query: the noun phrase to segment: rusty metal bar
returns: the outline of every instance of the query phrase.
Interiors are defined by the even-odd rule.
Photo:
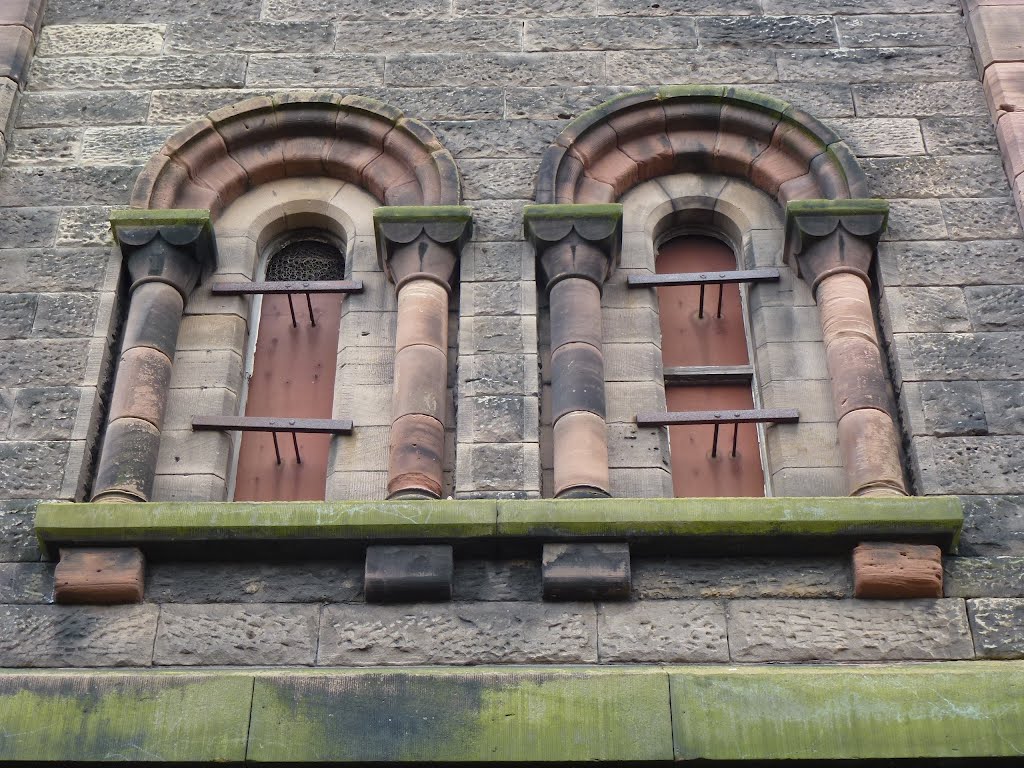
[[[782,409],[728,410],[652,413],[642,413],[637,415],[636,420],[639,427],[690,425],[756,423],[794,423],[799,421],[799,413],[797,409]]]
[[[717,457],[717,445],[719,436],[720,426],[719,422],[714,424],[713,445],[711,455],[712,459]]]
[[[698,317],[703,319],[704,313],[705,288],[705,284],[700,284],[700,293],[699,310]]]
[[[722,314],[724,285],[725,283],[719,282],[718,285],[718,293],[717,312],[716,317],[721,320]]]
[[[757,282],[779,280],[781,275],[778,268],[756,268],[758,269],[693,273],[674,273],[643,275],[629,275],[627,279],[627,286],[633,288],[667,286],[721,284]]]
[[[279,466],[282,462],[276,431],[272,432],[273,443],[275,451],[276,457],[276,462]]]
[[[350,434],[354,428],[352,420],[253,417],[249,416],[195,416],[192,421],[192,430],[197,431],[222,430],[227,431],[258,432],[285,432],[309,434]]]
[[[732,444],[732,450],[731,454],[734,459],[737,454],[738,430],[739,423],[737,421],[734,425],[734,432]]]
[[[297,328],[297,321],[294,308],[291,294],[287,294],[287,298],[290,312],[291,316],[292,326]]]
[[[359,279],[349,281],[280,281],[258,282],[230,282],[216,283],[211,286],[211,290],[214,295],[290,294],[297,293],[362,293],[364,284]]]
[[[665,367],[664,372],[664,379],[667,386],[700,386],[724,384],[749,384],[753,378],[753,370],[751,365],[741,365],[737,366],[693,366]]]
[[[313,309],[311,301],[310,293],[306,291],[305,296],[310,318],[311,324],[312,327],[316,327],[316,323],[314,317]]]
[[[296,457],[297,464],[301,464],[302,462],[297,439],[297,432],[292,432],[291,434]]]

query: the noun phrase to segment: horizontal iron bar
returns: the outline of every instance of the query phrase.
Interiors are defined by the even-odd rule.
[[[629,275],[627,281],[629,287],[675,286],[757,282],[764,281],[774,281],[780,279],[780,271],[776,268],[760,268],[751,270],[713,271],[695,273],[672,273],[649,275]]]
[[[359,279],[349,281],[279,281],[257,282],[232,282],[216,283],[211,286],[212,294],[219,295],[284,294],[305,293],[362,293],[364,284]]]
[[[209,416],[195,416],[192,422],[193,431],[218,430],[253,432],[283,432],[317,434],[350,434],[353,429],[353,422],[349,420],[253,417]]]
[[[753,368],[747,364],[737,366],[694,366],[668,367],[664,369],[664,378],[667,386],[679,386],[713,384],[749,384],[753,378]]]
[[[793,423],[799,421],[799,412],[795,409],[751,410],[723,410],[655,413],[642,413],[637,415],[637,425],[643,427],[673,425],[733,424],[744,423]]]

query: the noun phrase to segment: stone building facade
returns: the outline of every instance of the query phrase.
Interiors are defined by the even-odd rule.
[[[1022,229],[1024,5],[1006,0],[5,0],[0,26],[0,761],[238,763],[886,760],[1012,759],[1024,744],[1024,236]],[[736,253],[736,271],[774,273],[740,287],[755,417],[766,498],[674,499],[668,389],[697,373],[663,357],[665,288],[655,288],[658,249],[674,238],[712,236]],[[326,243],[344,257],[344,277],[323,300],[342,303],[320,501],[234,502],[244,418],[271,258],[302,237]],[[299,457],[301,440],[277,412],[278,465]],[[701,435],[727,451],[734,423],[717,415]],[[306,327],[307,294],[292,290],[294,328]]]

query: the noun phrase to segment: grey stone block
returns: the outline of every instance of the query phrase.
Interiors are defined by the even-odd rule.
[[[430,124],[443,145],[455,156],[461,158],[522,158],[536,168],[540,154],[556,137],[566,124],[564,120],[465,120],[461,121],[436,121]],[[485,222],[476,220],[481,216],[474,215],[474,223],[478,226]],[[514,239],[520,239],[522,235],[521,226],[519,231]],[[523,198],[532,198],[532,189]],[[475,239],[480,240],[479,233],[474,232]]]
[[[903,395],[906,400],[906,406],[911,412],[909,421],[914,433],[940,436],[963,435],[979,435],[987,433],[986,409],[983,403],[981,386],[976,382],[921,382],[905,384]],[[917,414],[918,410],[923,417],[923,421]]]
[[[459,163],[462,174],[464,196],[466,200],[487,199],[522,199],[530,197],[534,191],[534,179],[537,164],[534,160],[504,159],[473,160],[465,159]]]
[[[1002,598],[984,598],[967,601],[968,611],[978,657],[992,659],[1015,659],[1024,658],[1024,599]]]
[[[499,118],[504,114],[504,95],[501,87],[461,87],[457,88],[435,87],[358,89],[365,95],[385,101],[402,110],[408,115],[421,120],[483,120]]]
[[[659,381],[663,379],[663,366],[660,346],[654,343],[640,344],[619,344],[605,343],[603,347],[605,379],[606,383],[617,382],[644,382]]]
[[[198,55],[144,57],[122,56],[42,58],[35,58],[29,71],[33,87],[43,90],[69,90],[86,89],[101,82],[106,89],[123,88],[156,88],[173,83],[181,87],[227,87],[243,85],[246,69],[246,56],[240,54]]]
[[[1007,182],[998,156],[990,155],[920,157],[867,159],[861,162],[873,194],[885,197],[916,198],[939,197],[995,197],[1005,195]]]
[[[981,395],[990,432],[996,434],[1024,434],[1024,381],[995,381],[981,383]]]
[[[635,423],[616,424],[612,423],[608,428],[609,467],[622,468],[657,468],[670,469],[669,451],[667,430],[660,428],[638,428]]]
[[[484,353],[523,353],[530,349],[531,342],[535,348],[535,331],[533,331],[533,319],[528,317],[484,316],[463,319],[459,327],[460,349],[471,354]]]
[[[319,665],[364,666],[369,665],[525,663],[593,663],[598,661],[596,615],[592,604],[552,604],[513,602],[451,603],[432,606],[328,606],[324,609],[317,661]]]
[[[0,252],[0,264],[3,268],[5,289],[14,292],[82,291],[97,290],[102,286],[110,256],[109,250],[96,248],[49,248],[8,250]]]
[[[459,493],[474,493],[494,491],[521,491],[538,490],[537,481],[534,476],[539,470],[539,453],[536,444],[494,444],[478,443],[470,444],[460,443],[458,449],[456,482]]]
[[[849,558],[713,558],[633,558],[633,596],[643,600],[678,599],[799,598],[837,598],[852,597],[852,576]]]
[[[600,605],[598,615],[599,658],[602,663],[709,663],[729,661],[725,611],[721,603],[713,601],[671,601],[667,600]]]
[[[14,409],[11,421],[10,437],[17,440],[56,440],[71,438],[80,398],[80,390],[69,387],[56,388],[28,388],[19,390],[15,399]]]
[[[1024,492],[1024,436],[979,436],[975,437],[917,438],[911,448],[919,464],[921,492],[925,494],[1018,494]]]
[[[312,665],[315,657],[320,610],[318,606],[270,604],[212,604],[208,605],[165,605],[161,607],[159,626],[153,651],[154,665]]]
[[[5,208],[0,219],[0,249],[15,248],[32,248],[52,246],[56,237],[57,225],[60,215],[60,208]]]
[[[667,470],[659,468],[619,468],[609,467],[610,493],[611,497],[634,498],[664,498],[673,496],[671,475]]]
[[[853,117],[855,113],[852,91],[849,85],[838,83],[761,83],[748,86],[761,93],[781,99],[809,112],[820,119],[831,118]]]
[[[1005,197],[993,198],[946,199],[941,201],[942,211],[950,237],[958,240],[999,239],[1018,238],[1021,234],[1020,222],[1016,207],[1011,199]]]
[[[459,417],[457,427],[458,441],[465,443],[475,442],[488,443],[517,442],[536,442],[538,438],[538,400],[536,396],[488,395],[471,397],[461,396],[459,402]]]
[[[536,288],[534,280],[535,268],[533,252],[524,242],[473,242],[463,252],[461,264],[462,278],[463,282],[510,281],[508,282],[523,281]],[[478,210],[479,203],[474,203],[474,211]]]
[[[874,157],[920,155],[925,154],[925,147],[918,121],[910,118],[857,118],[830,120],[830,125],[844,140],[852,152],[859,157]]]
[[[81,153],[81,162],[85,165],[112,165],[145,164],[163,145],[168,138],[178,130],[175,126],[141,127],[111,127],[91,128],[86,130]]]
[[[541,563],[534,559],[496,559],[488,557],[484,559],[459,559],[455,561],[453,600],[465,602],[474,601],[498,602],[517,601],[540,601],[542,593]]]
[[[895,241],[920,240],[941,240],[947,237],[947,223],[944,219],[942,205],[947,201],[894,199],[890,201],[890,211],[887,229],[883,236],[884,240]]]
[[[481,52],[522,51],[523,24],[510,19],[409,19],[401,23],[389,22],[342,22],[337,25],[337,51],[342,52],[359,52],[376,53],[385,50],[389,53],[466,51]]]
[[[958,288],[918,287],[903,288],[891,288],[886,291],[882,303],[883,323],[892,333],[921,332],[959,332],[972,330],[963,290]]]
[[[953,81],[975,77],[976,69],[973,55],[965,40],[961,47],[944,46],[915,48],[862,48],[788,51],[780,52],[778,59],[780,79],[785,81],[794,80],[833,81],[847,83],[884,82],[938,82]]]
[[[524,394],[535,395],[538,391],[538,379],[537,362],[535,356],[509,353],[490,353],[465,356],[459,359],[458,382],[460,397],[473,397],[483,395],[505,395]]]
[[[266,54],[251,54],[245,77],[246,87],[296,87],[313,88],[330,87],[336,85],[358,85],[379,84],[383,83],[384,65],[384,56],[346,55],[305,55],[301,56]]]
[[[334,28],[329,22],[238,22],[212,25],[204,20],[168,24],[165,51],[177,53],[243,52],[269,53],[273,52],[304,53],[330,51],[334,48],[335,34]]]
[[[755,15],[761,15],[761,7],[758,0],[599,0],[599,15],[672,15],[703,14]]]
[[[982,285],[998,283],[1014,283],[1020,280],[1020,275],[1024,269],[1024,244],[1017,240],[984,240],[971,242],[946,241],[942,242],[921,242],[901,244],[895,254],[900,280],[903,285]]]
[[[974,654],[963,600],[944,599],[888,602],[843,600],[737,600],[727,604],[730,655],[734,662],[757,662],[946,660],[972,658]]]
[[[835,17],[841,43],[845,47],[890,47],[951,46],[964,45],[966,33],[962,19],[958,13],[938,13],[916,14],[899,12],[886,14],[841,15]]]
[[[151,665],[159,608],[153,605],[99,607],[81,606],[14,605],[0,607],[0,625],[5,629],[0,635],[0,665],[7,667],[74,667],[123,666],[142,667]]]
[[[23,95],[17,123],[19,128],[71,126],[120,125],[144,124],[149,113],[150,95],[149,91],[87,91],[65,92],[30,92]]]
[[[974,77],[949,82],[935,83],[894,83],[890,82],[853,86],[853,94],[858,116],[894,116],[917,117],[954,115],[988,116],[989,112],[981,83]]]
[[[940,379],[955,380],[995,379],[1016,380],[1024,377],[1019,361],[1024,358],[1024,333],[1018,332],[992,333],[901,334],[896,338],[901,378],[912,380]]]
[[[397,54],[388,58],[385,81],[388,86],[415,86],[444,84],[477,86],[502,85],[522,86],[589,85],[601,82],[604,75],[604,55],[596,52],[570,53],[454,53],[432,54]]]
[[[0,435],[6,435],[9,427],[14,405],[14,399],[16,390],[0,390]]]
[[[368,603],[408,603],[428,601],[445,601],[451,599],[453,586],[453,549],[451,545],[369,545],[366,551],[364,589],[365,598]]]
[[[577,87],[560,86],[536,88],[527,87],[519,88],[510,88],[505,91],[507,117],[511,119],[564,120],[570,119],[630,89],[626,87],[598,86],[589,86]]]
[[[128,24],[62,24],[43,27],[35,55],[43,57],[78,56],[103,56],[115,52],[119,55],[160,55],[164,44],[163,25]]]
[[[524,50],[533,51],[624,50],[639,49],[644,50],[697,48],[698,39],[694,21],[686,18],[601,17],[593,19],[567,18],[554,18],[525,21]]]
[[[148,600],[160,603],[303,603],[348,602],[361,599],[362,589],[363,563],[355,561],[310,561],[306,562],[223,563],[211,562],[153,562],[146,567],[146,595]]]
[[[60,221],[57,232],[56,243],[59,247],[82,246],[110,246],[113,242],[109,220],[110,206],[70,206],[62,209]]]
[[[37,561],[41,558],[34,529],[34,511],[37,501],[7,500],[0,502],[0,562],[22,562]]]
[[[839,467],[817,467],[815,468],[785,468],[772,473],[770,477],[770,486],[773,496],[788,497],[846,496],[849,491],[844,471]]]
[[[265,0],[262,18],[274,20],[306,20],[329,21],[354,20],[402,20],[447,15],[451,6],[450,0],[391,0],[385,4],[376,0]]]
[[[38,297],[38,304],[33,327],[33,335],[37,337],[51,338],[64,337],[91,337],[94,333],[100,297],[96,294],[61,293],[63,294],[43,294]]]
[[[928,152],[932,155],[979,154],[995,154],[999,151],[994,130],[990,119],[983,117],[929,117],[921,120],[921,126]]]
[[[0,386],[18,387],[25,386],[45,386],[74,385],[81,383],[86,366],[87,345],[81,340],[12,340],[0,342]]]
[[[132,166],[70,167],[12,167],[5,169],[4,177],[0,181],[0,199],[16,200],[23,205],[81,205],[86,204],[105,205],[122,205],[128,202],[132,187],[140,169]]]
[[[56,497],[60,495],[63,473],[69,454],[69,444],[61,442],[11,442],[0,443],[0,490],[7,498],[18,499],[49,497]]]
[[[82,140],[80,128],[34,128],[17,130],[9,142],[6,162],[10,165],[67,165],[76,161],[80,153]]]
[[[630,556],[629,544],[623,543],[548,543],[543,545],[542,556],[542,575],[545,600],[605,600],[628,599],[631,591]]]
[[[38,297],[27,293],[0,294],[0,339],[24,339],[30,336],[38,302]]]
[[[1009,286],[989,286],[969,287],[964,290],[974,329],[980,331],[1005,331],[1024,330],[1024,285],[1013,285]]]
[[[44,24],[66,24],[80,22],[165,22],[169,19],[183,20],[187,19],[225,21],[237,21],[258,18],[260,11],[261,0],[209,0],[201,5],[182,6],[177,0],[154,0],[140,3],[135,0],[53,0],[45,6]]]
[[[523,235],[523,207],[529,200],[499,200],[495,201],[481,200],[473,203],[474,221],[474,238],[478,245],[490,241],[501,241],[505,243],[519,240]]]
[[[774,52],[762,50],[724,51],[684,50],[680,51],[657,51],[644,55],[638,55],[632,52],[608,52],[607,57],[607,82],[616,85],[644,86],[653,83],[719,82],[723,81],[742,84],[772,82],[778,79]]]
[[[22,563],[0,563],[0,604],[41,604],[51,602],[53,587],[53,564],[26,562]]]
[[[957,0],[763,0],[764,14],[805,13],[869,14],[905,13],[958,13],[960,8]]]
[[[1024,496],[1000,496],[978,495],[974,496],[960,496],[964,506],[965,518],[960,550],[961,556],[1024,556]]]
[[[944,562],[944,590],[947,597],[969,598],[974,597],[998,597],[1017,598],[1024,597],[1024,557],[945,557]]]
[[[702,47],[771,48],[787,48],[817,46],[833,46],[839,44],[831,17],[825,16],[731,16],[698,18],[697,27]]]

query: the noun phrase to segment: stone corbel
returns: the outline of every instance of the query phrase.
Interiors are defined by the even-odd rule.
[[[786,255],[788,260],[796,266],[800,274],[814,291],[828,275],[845,272],[857,275],[870,284],[869,272],[879,240],[887,225],[889,205],[887,201],[879,199],[858,199],[854,200],[800,200],[791,202],[787,209]]]
[[[523,213],[526,236],[535,249],[550,303],[554,490],[557,497],[609,496],[610,492],[607,443],[601,320],[601,292],[605,281],[613,272],[618,262],[621,245],[622,206],[618,204],[586,205],[528,205]]]
[[[448,304],[460,252],[471,235],[471,210],[463,206],[378,207],[373,214],[380,266],[396,286],[398,306],[392,422],[389,452],[387,498],[413,497],[439,498],[442,493],[445,408],[447,384]]]

